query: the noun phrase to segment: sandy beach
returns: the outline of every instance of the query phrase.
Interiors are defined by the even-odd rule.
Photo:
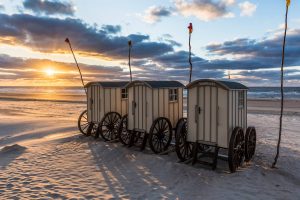
[[[16,101],[0,100],[0,189],[1,199],[142,199],[273,199],[300,199],[300,170],[299,101],[289,101],[285,102],[286,112],[284,119],[283,136],[281,152],[277,170],[270,168],[275,152],[278,132],[278,102],[262,100],[258,101],[249,100],[248,124],[256,126],[258,137],[256,154],[253,161],[245,164],[237,173],[230,174],[226,162],[219,161],[218,169],[214,171],[197,164],[193,166],[179,163],[175,152],[165,156],[154,155],[148,148],[143,153],[134,148],[128,148],[118,143],[107,143],[101,140],[82,136],[77,129],[76,124],[77,118],[81,111],[85,109],[85,104],[47,101]]]

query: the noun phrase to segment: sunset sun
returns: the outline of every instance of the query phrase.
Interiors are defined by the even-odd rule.
[[[48,69],[44,69],[46,70],[44,71],[47,76],[53,76],[55,74],[55,70],[54,70],[51,68],[46,68]]]

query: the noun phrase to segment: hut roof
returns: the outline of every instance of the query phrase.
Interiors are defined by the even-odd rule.
[[[128,83],[126,87],[130,87],[135,84],[137,83],[141,83],[146,85],[151,88],[184,88],[185,86],[181,83],[177,81],[134,81],[129,83]]]
[[[199,83],[204,82],[209,82],[217,84],[224,88],[228,90],[248,90],[248,87],[238,82],[230,81],[219,80],[209,79],[201,79],[194,81],[186,86],[186,88],[191,88],[195,86]]]
[[[85,85],[85,87],[90,87],[88,86],[95,85],[102,86],[104,88],[123,88],[130,82],[126,81],[128,82],[124,81],[118,81],[114,82],[90,82]]]

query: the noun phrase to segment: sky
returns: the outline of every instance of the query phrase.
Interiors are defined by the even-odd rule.
[[[282,44],[284,29],[285,0],[245,0],[133,0],[127,1],[119,0],[0,0],[0,86],[79,86],[81,82],[76,66],[68,45],[63,41],[68,37],[71,43],[82,71],[85,83],[92,81],[110,81],[129,80],[128,63],[128,39],[133,42],[131,62],[134,80],[179,80],[186,84],[189,76],[188,49],[188,40],[189,36],[188,27],[189,23],[193,23],[193,32],[191,36],[192,61],[193,65],[193,80],[201,78],[228,79],[228,73],[232,80],[241,82],[249,86],[279,86]],[[285,67],[285,86],[300,86],[300,2],[292,0],[289,12]]]

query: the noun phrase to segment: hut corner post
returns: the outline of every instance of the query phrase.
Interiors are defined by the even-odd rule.
[[[281,104],[279,128],[279,136],[278,140],[277,149],[276,155],[274,161],[272,165],[272,168],[275,168],[279,155],[280,145],[281,141],[282,129],[283,108],[284,100],[284,92],[283,88],[284,88],[283,84],[284,80],[284,67],[285,53],[285,49],[287,30],[287,26],[288,14],[290,2],[290,0],[286,0],[286,6],[285,23],[285,29],[283,43],[282,54],[281,71]]]
[[[86,94],[87,96],[87,91],[85,87],[81,71],[76,58],[72,48],[70,40],[67,38],[65,40],[66,44],[67,42],[69,46],[71,51],[77,67],[79,72],[82,84]]]

